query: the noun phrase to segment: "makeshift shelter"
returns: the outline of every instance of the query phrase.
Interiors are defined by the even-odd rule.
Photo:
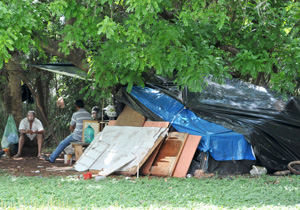
[[[167,121],[171,123],[173,129],[181,132],[185,132],[194,135],[202,136],[196,156],[203,156],[202,151],[209,155],[207,169],[211,172],[217,172],[222,174],[235,173],[248,173],[252,164],[260,165],[267,168],[268,172],[271,173],[275,171],[286,170],[289,162],[300,159],[300,141],[298,135],[300,131],[300,99],[292,97],[282,98],[282,96],[264,88],[240,81],[234,79],[225,81],[225,84],[221,85],[207,78],[207,83],[202,92],[196,93],[189,92],[188,89],[180,90],[174,85],[172,80],[157,76],[154,76],[150,82],[146,84],[146,88],[134,87],[130,93],[126,92],[126,87],[121,88],[117,94],[116,99],[130,107],[152,121]],[[35,67],[45,70],[46,66],[36,65]]]
[[[239,163],[248,167],[253,164],[256,157],[256,164],[266,167],[270,173],[279,170],[285,170],[289,162],[299,159],[300,140],[298,136],[300,129],[300,102],[299,98],[289,97],[285,100],[278,94],[258,86],[236,80],[226,80],[225,85],[220,85],[207,78],[207,85],[201,93],[192,93],[187,90],[179,91],[171,80],[156,76],[145,88],[133,87],[131,93],[127,93],[124,87],[117,93],[117,99],[139,112],[147,118],[153,120],[165,120],[171,122],[172,126],[178,131],[202,136],[199,149],[210,154],[215,161],[210,162],[216,166],[211,168],[213,172],[218,171],[218,166],[228,170],[230,164],[233,166]],[[219,172],[227,173],[221,169]],[[253,155],[251,149],[251,145],[253,149]],[[227,164],[222,166],[222,162]]]

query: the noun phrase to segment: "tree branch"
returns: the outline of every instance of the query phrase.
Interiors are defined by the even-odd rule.
[[[221,49],[228,52],[233,53],[231,54],[235,55],[240,52],[238,49],[232,46],[228,45],[221,45],[220,48]]]
[[[75,48],[70,50],[70,54],[68,55],[66,55],[60,51],[59,43],[61,43],[61,41],[57,41],[49,40],[46,42],[40,39],[41,43],[42,49],[46,51],[46,52],[59,57],[60,58],[65,60],[73,64],[81,69],[86,72],[88,72],[89,68],[89,64],[86,61],[86,59],[87,51],[79,48]]]

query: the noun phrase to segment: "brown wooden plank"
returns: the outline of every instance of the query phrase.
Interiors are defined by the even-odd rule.
[[[142,174],[147,175],[151,175],[151,173],[150,169],[160,149],[163,143],[163,140],[155,149],[151,154],[144,164],[142,166],[140,170]]]
[[[122,112],[119,117],[118,117],[116,121],[115,126],[127,126],[142,127],[145,121],[145,117],[139,113],[127,106],[125,106]]]
[[[73,144],[74,150],[76,161],[80,158],[83,153],[83,146],[81,145]]]
[[[168,137],[167,138],[164,142],[156,157],[152,166],[150,169],[151,174],[155,176],[161,176],[165,177],[168,176],[172,176],[174,170],[183,147],[188,136],[188,133],[170,132]]]
[[[170,123],[168,122],[153,121],[145,121],[144,125],[142,126],[145,127],[161,127],[166,128],[168,127]]]
[[[116,120],[111,120],[108,122],[108,126],[114,126],[116,122]]]
[[[142,174],[146,175],[150,175],[150,168],[162,144],[163,140],[164,139],[159,139],[153,147],[146,156],[140,163],[140,170]],[[169,122],[151,121],[145,121],[143,127],[161,127],[166,128],[168,127],[170,123]],[[130,171],[132,172],[121,172],[122,175],[126,175],[126,176],[130,175],[134,172]]]
[[[198,146],[201,139],[201,136],[191,135],[189,135],[183,148],[182,152],[180,156],[177,164],[174,171],[173,176],[173,177],[184,178],[185,178],[192,160]]]

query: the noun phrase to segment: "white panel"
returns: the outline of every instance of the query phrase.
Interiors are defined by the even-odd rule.
[[[103,131],[100,139],[110,145],[108,147],[89,169],[98,170],[107,170],[111,167],[116,168],[112,166],[115,164],[120,168],[114,170],[122,171],[126,171],[133,167],[138,165],[139,163],[145,156],[154,145],[159,136],[164,132],[166,135],[167,130],[166,128],[154,127],[141,127],[119,126],[106,126]],[[136,158],[129,162],[130,157],[125,158],[124,155],[128,154],[127,155],[131,154],[136,157]],[[85,156],[89,154],[87,153]]]
[[[105,142],[99,140],[97,141],[95,140],[91,142],[91,144],[86,149],[82,155],[76,163],[75,166],[74,165],[76,171],[85,171],[89,169],[92,165],[101,155],[108,147],[109,145]]]

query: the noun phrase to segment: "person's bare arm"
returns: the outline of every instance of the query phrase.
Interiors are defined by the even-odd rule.
[[[76,124],[74,126],[70,125],[70,130],[73,132],[75,130]]]
[[[32,135],[33,134],[44,134],[45,130],[40,130],[36,131],[28,130],[21,129],[20,132],[22,134],[27,134],[28,133]]]
[[[45,130],[43,129],[44,130],[33,131],[33,133],[38,134],[44,134]]]
[[[29,130],[21,129],[20,132],[21,134],[25,134],[30,133],[31,135],[33,131]]]

